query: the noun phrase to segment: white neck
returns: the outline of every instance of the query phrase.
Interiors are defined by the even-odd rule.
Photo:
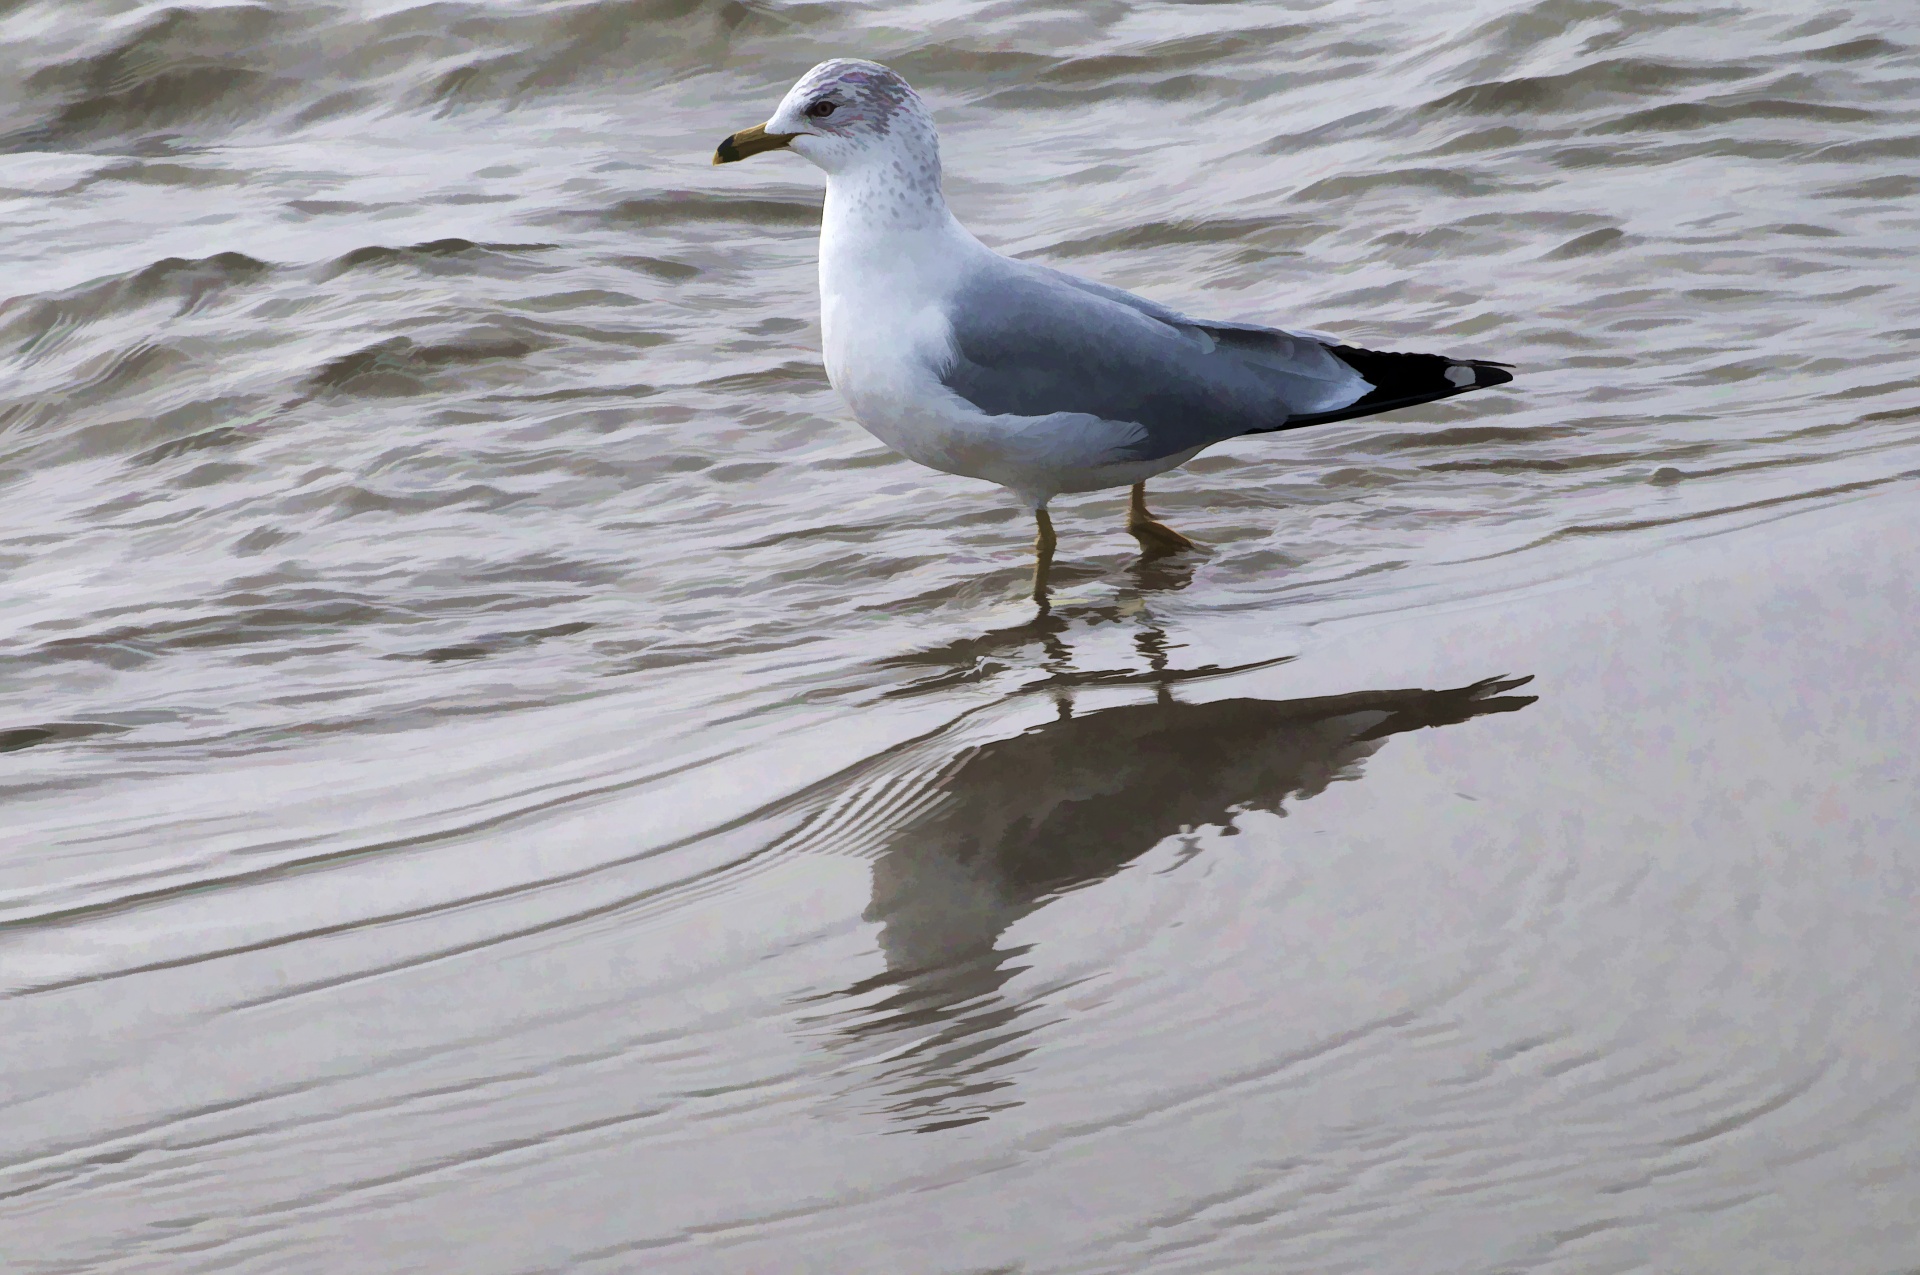
[[[854,292],[905,291],[923,297],[938,290],[964,260],[985,249],[953,218],[940,189],[937,151],[890,146],[871,157],[871,161],[829,173],[820,242],[820,266],[823,301]]]
[[[903,118],[882,138],[827,168],[827,201],[831,216],[875,230],[913,230],[939,225],[950,219],[942,191],[942,174],[937,138],[929,124]]]

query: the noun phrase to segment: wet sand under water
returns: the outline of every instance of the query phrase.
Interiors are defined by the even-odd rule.
[[[1902,487],[1824,509],[1759,519],[1524,589],[1316,626],[1290,658],[1219,669],[1272,640],[1270,620],[1247,613],[1171,639],[1145,606],[1095,626],[1060,621],[1000,635],[1047,651],[1051,682],[938,721],[899,702],[857,726],[796,705],[775,737],[738,733],[725,754],[380,853],[316,854],[254,877],[244,925],[215,888],[57,913],[11,927],[8,970],[27,992],[0,1008],[13,1048],[1,1211],[14,1270],[431,1269],[474,1271],[1897,1270],[1920,1249],[1914,833],[1920,673],[1920,504]],[[1088,637],[1110,628],[1150,655],[1148,672],[1103,673]]]

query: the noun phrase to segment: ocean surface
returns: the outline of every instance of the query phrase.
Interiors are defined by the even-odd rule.
[[[1811,1272],[1920,1271],[1920,832],[1920,12],[1907,0],[1814,4],[1482,0],[1253,3],[667,0],[208,3],[0,0],[0,1268],[10,1272]],[[881,59],[915,83],[941,125],[951,206],[985,242],[1197,313],[1515,364],[1513,385],[1391,415],[1224,444],[1152,485],[1154,510],[1208,552],[1140,562],[1116,492],[1060,499],[1052,611],[1026,600],[1032,525],[1003,492],[896,459],[852,422],[821,371],[814,262],[821,179],[791,154],[712,168],[717,141],[764,118],[801,71],[833,55]]]

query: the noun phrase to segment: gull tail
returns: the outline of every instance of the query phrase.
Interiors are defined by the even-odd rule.
[[[1482,360],[1458,360],[1431,354],[1374,351],[1326,342],[1325,348],[1359,373],[1373,388],[1351,405],[1331,411],[1290,416],[1277,429],[1286,430],[1371,415],[1446,398],[1453,395],[1512,381],[1511,365]]]

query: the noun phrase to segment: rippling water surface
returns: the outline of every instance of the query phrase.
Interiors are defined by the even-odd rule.
[[[1920,24],[1909,4],[1321,3],[739,3],[734,0],[204,5],[0,3],[0,1038],[0,1253],[8,1270],[1907,1271],[1920,1261],[1913,861],[1920,491]],[[714,142],[764,117],[800,70],[840,54],[884,59],[916,83],[940,120],[954,210],[990,244],[1215,316],[1516,363],[1514,386],[1389,416],[1223,445],[1156,484],[1156,509],[1211,552],[1138,563],[1114,493],[1057,502],[1063,552],[1050,616],[1022,601],[1030,526],[1002,493],[897,460],[851,423],[820,371],[813,264],[820,181],[791,155],[712,169]]]

